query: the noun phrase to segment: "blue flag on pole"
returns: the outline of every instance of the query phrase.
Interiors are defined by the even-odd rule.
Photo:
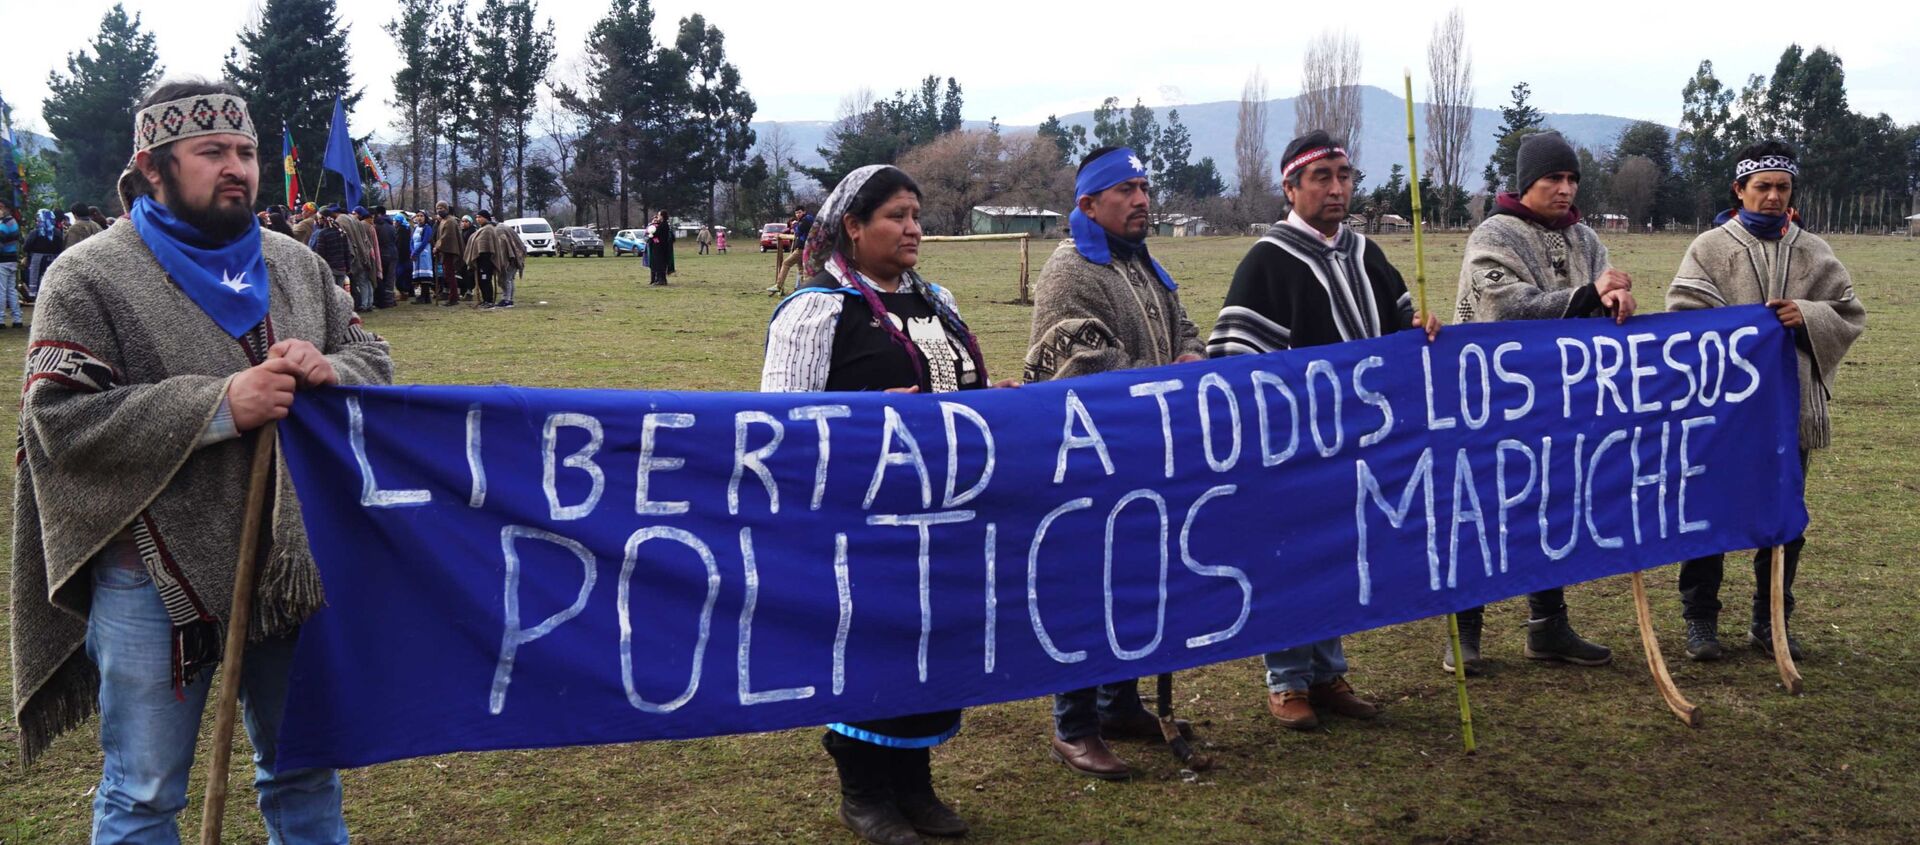
[[[349,131],[342,101],[337,95],[322,164],[324,168],[340,175],[343,179],[345,208],[349,209],[361,203],[361,184],[358,161]]]
[[[1418,331],[1322,347],[935,396],[864,393],[754,394],[420,386],[302,391],[280,432],[328,602],[301,630],[279,746],[281,766],[359,765],[442,752],[698,737],[905,715],[1017,699],[1212,663],[1459,610],[1513,595],[1795,538],[1807,523],[1797,449],[1798,385],[1792,335],[1762,306],[1635,317],[1450,326],[1430,345]]]

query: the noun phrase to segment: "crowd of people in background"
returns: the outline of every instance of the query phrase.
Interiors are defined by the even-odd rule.
[[[397,306],[403,299],[419,305],[455,306],[465,302],[482,311],[514,307],[515,283],[526,270],[528,250],[516,231],[501,226],[486,208],[462,215],[443,200],[431,211],[390,211],[382,205],[272,205],[256,214],[262,232],[276,232],[306,245],[325,261],[337,284],[351,295],[357,313]],[[33,305],[46,270],[63,251],[116,223],[95,206],[76,202],[65,213],[43,208],[31,217],[0,199],[0,279],[15,281],[0,292],[0,329],[26,327],[22,306]],[[676,236],[670,216],[661,210],[647,224],[644,257],[651,285],[665,285],[676,271],[673,248]],[[701,255],[725,253],[728,249],[726,229],[703,225],[694,237]],[[796,225],[805,211],[796,210]]]
[[[289,220],[288,210],[275,204],[259,214],[262,229],[279,232],[304,243],[326,262],[336,282],[352,295],[356,312],[364,312],[397,306],[405,298],[417,305],[455,306],[468,301],[481,310],[514,307],[514,283],[525,269],[527,250],[518,234],[498,226],[491,211],[484,209],[456,217],[451,206],[443,200],[432,211],[390,212],[383,206],[355,206],[350,211],[338,205],[303,204]]]
[[[31,305],[38,296],[41,281],[56,257],[68,248],[103,230],[111,221],[96,207],[77,202],[64,214],[43,207],[30,219],[6,200],[0,199],[0,283],[0,328],[25,328],[23,305]]]

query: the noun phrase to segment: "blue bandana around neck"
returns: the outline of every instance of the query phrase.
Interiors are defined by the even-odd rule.
[[[1756,238],[1770,241],[1782,239],[1787,230],[1787,223],[1790,218],[1786,215],[1771,215],[1749,211],[1743,208],[1722,211],[1715,219],[1715,225],[1724,225],[1728,220],[1737,218],[1743,227]]]
[[[135,201],[131,216],[134,227],[165,272],[221,329],[237,340],[263,321],[269,309],[269,281],[257,219],[249,215],[250,227],[228,244],[207,247],[205,237],[195,228],[173,215],[167,208],[146,196]]]
[[[1076,207],[1069,216],[1070,231],[1077,249],[1082,256],[1093,263],[1105,265],[1111,263],[1113,250],[1109,246],[1109,238],[1132,248],[1126,251],[1145,259],[1164,286],[1171,292],[1178,288],[1168,273],[1148,253],[1144,238],[1136,241],[1113,236],[1079,209],[1076,201]],[[1122,147],[1113,150],[1089,163],[1079,173],[1076,179],[1076,198],[1098,193],[1126,181],[1146,176],[1144,164],[1131,149]]]

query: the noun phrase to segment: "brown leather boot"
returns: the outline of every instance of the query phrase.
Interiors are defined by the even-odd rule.
[[[1311,704],[1328,709],[1335,714],[1349,718],[1366,720],[1378,717],[1381,707],[1358,697],[1344,677],[1338,677],[1332,681],[1311,686],[1308,693]]]
[[[1070,741],[1061,739],[1056,736],[1051,738],[1052,756],[1076,772],[1105,780],[1124,780],[1132,775],[1129,766],[1111,750],[1098,733]]]
[[[1317,717],[1309,701],[1309,693],[1301,690],[1287,690],[1278,692],[1270,692],[1268,702],[1269,711],[1284,727],[1302,731],[1316,729],[1319,724]]]

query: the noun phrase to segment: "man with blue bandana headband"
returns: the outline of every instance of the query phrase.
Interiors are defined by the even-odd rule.
[[[259,172],[257,139],[244,99],[227,83],[164,82],[139,103],[132,135],[134,154],[118,185],[130,219],[67,249],[47,273],[27,349],[15,498],[12,586],[13,698],[25,760],[97,711],[103,772],[93,796],[93,842],[176,842],[199,727],[232,608],[251,457],[263,426],[286,416],[298,390],[340,384],[385,384],[392,373],[387,344],[364,330],[321,257],[290,237],[261,229],[253,212]],[[270,843],[346,843],[339,780],[334,770],[277,767],[277,739],[299,625],[326,601],[291,482],[279,471],[263,519],[250,631],[237,683],[254,752],[255,784]]]
[[[1076,181],[1077,206],[1070,216],[1072,238],[1060,244],[1042,269],[1035,287],[1035,307],[1030,349],[1024,361],[1025,381],[1034,382],[1096,373],[1202,360],[1204,348],[1177,295],[1177,286],[1163,267],[1150,256],[1146,243],[1151,202],[1144,164],[1135,152],[1122,146],[1096,149],[1083,160]],[[1130,767],[1112,752],[1102,737],[1159,738],[1158,720],[1141,706],[1135,678],[1055,696],[1052,755],[1077,772],[1109,780],[1129,778]],[[1098,569],[1099,549],[1087,549],[1087,559]]]

